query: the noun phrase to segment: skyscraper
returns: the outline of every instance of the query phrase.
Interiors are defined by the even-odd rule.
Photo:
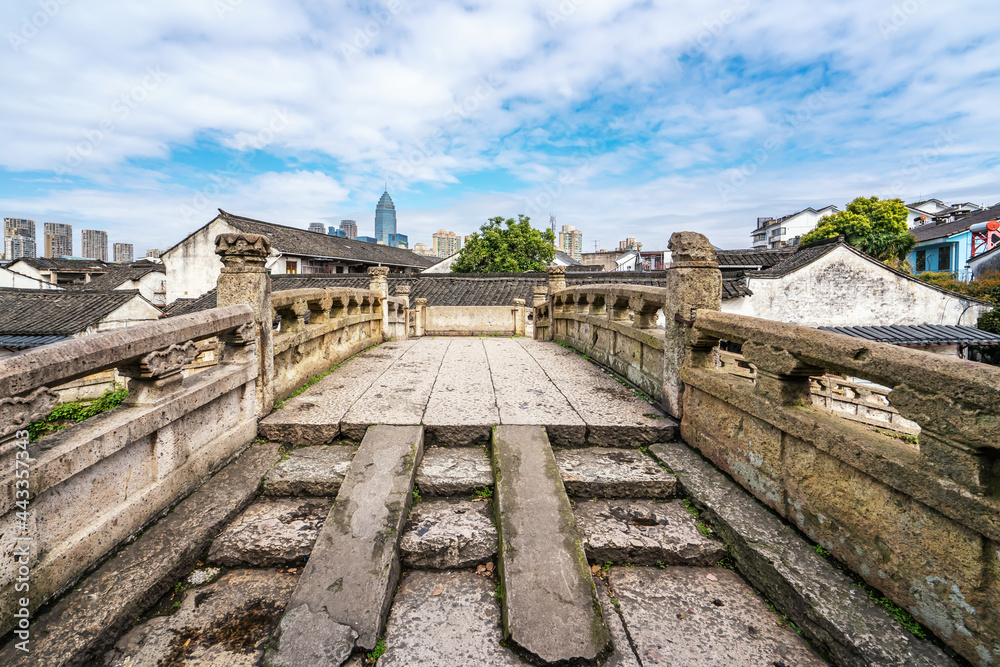
[[[323,234],[326,233],[324,224],[320,222],[313,222],[309,223],[308,230],[312,232]]]
[[[377,242],[391,245],[391,241],[390,236],[396,234],[396,212],[394,204],[386,189],[383,193],[376,207],[375,220],[375,237]]]
[[[438,230],[432,237],[432,244],[434,255],[443,258],[449,257],[454,254],[460,251],[462,246],[462,240],[460,236],[453,232],[445,230]]]
[[[73,252],[72,233],[72,226],[67,224],[46,222],[44,225],[44,256],[48,258],[58,258],[64,256],[72,256]]]
[[[339,229],[344,232],[343,236],[350,239],[354,239],[357,238],[358,232],[358,227],[355,220],[343,219],[340,223]]]
[[[10,260],[18,259],[22,257],[37,257],[35,234],[35,224],[33,220],[13,218],[4,218],[4,253],[5,259]]]
[[[134,261],[134,250],[132,244],[124,243],[113,243],[113,254],[115,263],[130,263]]]
[[[82,230],[82,249],[83,257],[89,259],[95,259],[108,262],[108,237],[106,232],[99,230]]]
[[[559,235],[559,249],[569,255],[577,261],[581,261],[583,247],[582,232],[570,225],[563,225]]]

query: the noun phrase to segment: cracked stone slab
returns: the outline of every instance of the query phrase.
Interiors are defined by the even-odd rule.
[[[259,423],[259,433],[267,439],[299,445],[313,445],[335,441],[341,433],[341,423],[348,410],[416,341],[393,341],[368,350],[351,360],[299,396],[289,400],[281,409],[274,411]]]
[[[677,428],[677,422],[669,417],[659,408],[637,396],[627,387],[616,381],[613,376],[592,362],[558,345],[524,338],[516,340],[538,363],[556,386],[586,423],[588,444],[615,447],[637,447],[657,442],[673,441]]]
[[[319,530],[333,503],[331,498],[280,498],[258,500],[248,508],[213,541],[206,561],[227,567],[244,566],[266,567],[299,564],[309,556]]]
[[[490,368],[482,338],[457,338],[452,340],[446,351],[424,414],[425,436],[428,445],[437,444],[460,446],[489,442],[491,426],[500,423]]]
[[[574,514],[589,560],[600,563],[612,562],[616,564],[631,563],[638,565],[693,565],[708,566],[715,565],[726,553],[721,544],[703,535],[697,527],[697,521],[683,506],[680,500],[662,504],[651,500],[596,500],[575,502]]]
[[[340,665],[355,648],[373,650],[381,633],[400,571],[397,544],[411,503],[414,474],[422,453],[423,431],[421,426],[383,426],[370,427],[361,443],[331,511],[324,524],[266,657],[271,666],[329,664],[319,659]]]
[[[501,609],[494,593],[494,580],[468,572],[437,572],[416,571],[405,574],[396,594],[385,637],[387,649],[378,662],[379,667],[413,667],[424,665],[439,667],[467,667],[476,666],[519,667],[525,664],[510,649],[499,645],[503,637],[500,621]]]
[[[550,439],[556,446],[581,446],[586,439],[586,425],[584,421],[534,358],[515,339],[489,338],[483,340],[493,378],[493,382],[501,424],[545,426]]]
[[[341,430],[345,437],[355,440],[360,440],[369,426],[375,424],[405,425],[421,423],[433,387],[443,361],[444,356],[451,341],[446,339],[421,339],[418,344],[413,345],[373,382],[370,388],[348,409],[341,422]]]
[[[403,567],[418,569],[454,569],[470,567],[493,559],[497,551],[497,533],[494,526],[489,503],[469,500],[454,500],[423,501],[412,508],[401,540],[400,549]]]
[[[263,655],[265,646],[295,586],[296,576],[271,570],[231,570],[213,583],[187,590],[179,608],[172,615],[154,617],[140,624],[124,635],[104,657],[105,667],[137,667],[141,665],[184,665],[192,667],[239,667],[258,663]]]
[[[609,629],[614,647],[612,655],[603,663],[602,667],[641,667],[632,647],[618,610],[611,598],[607,584],[604,580],[596,579],[595,584],[598,597],[606,623]]]
[[[558,449],[553,452],[569,496],[584,498],[656,498],[661,499],[673,497],[676,492],[676,478],[666,470],[660,467],[654,459],[635,449],[593,447],[581,449]]]
[[[321,445],[293,449],[285,459],[276,464],[265,476],[263,486],[263,494],[271,496],[319,496],[336,497],[344,478],[357,451],[357,447],[346,445]]]
[[[489,457],[485,449],[480,447],[439,447],[426,449],[421,463],[417,471],[416,482],[421,494],[429,496],[443,496],[470,495],[477,489],[482,489],[493,485],[493,473]]]
[[[501,425],[494,430],[492,454],[496,473],[494,510],[500,535],[499,568],[504,594],[503,606],[505,631],[508,637],[523,649],[544,662],[571,661],[595,661],[609,650],[610,635],[599,613],[591,572],[545,430],[538,426]]]
[[[767,609],[763,600],[734,572],[720,568],[670,567],[664,569],[639,567],[613,567],[609,573],[610,587],[643,666],[670,665],[697,665],[707,667],[729,667],[733,665],[783,665],[787,667],[819,667],[827,664],[790,627],[779,625],[780,617]]]

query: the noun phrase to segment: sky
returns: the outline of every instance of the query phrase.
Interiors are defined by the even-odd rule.
[[[633,236],[648,250],[665,248],[671,232],[700,231],[721,248],[748,248],[757,216],[780,216],[809,207],[843,206],[856,196],[899,197],[908,202],[931,197],[990,205],[1000,201],[1000,14],[994,0],[937,0],[804,2],[745,0],[561,0],[330,2],[319,0],[172,0],[168,2],[57,0],[5,0],[0,7],[0,215],[35,219],[40,241],[43,221],[73,224],[75,251],[81,252],[80,229],[105,229],[113,242],[165,250],[212,219],[218,210],[293,226],[356,219],[361,235],[373,235],[375,204],[386,186],[398,210],[398,231],[427,245],[438,228],[469,235],[490,217],[528,214],[536,226],[572,225],[584,232],[584,251],[613,247]]]

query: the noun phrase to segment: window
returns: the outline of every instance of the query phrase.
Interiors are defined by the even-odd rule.
[[[926,250],[916,250],[916,258],[915,260],[916,266],[915,270],[918,272],[922,272],[926,270]]]
[[[298,265],[297,261],[286,260],[286,274],[298,274]]]
[[[951,246],[946,246],[938,249],[938,271],[951,271]]]

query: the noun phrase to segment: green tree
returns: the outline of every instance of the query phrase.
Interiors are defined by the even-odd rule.
[[[555,253],[554,235],[550,229],[541,231],[532,227],[528,216],[519,214],[517,220],[500,216],[489,219],[469,240],[452,266],[452,273],[486,273],[542,271],[550,265]]]
[[[874,196],[869,198],[859,197],[848,204],[846,210],[822,217],[816,229],[802,237],[801,243],[806,244],[824,239],[843,235],[847,243],[883,262],[902,261],[916,243],[916,239],[909,231],[907,225],[907,209],[901,199],[881,200]]]

